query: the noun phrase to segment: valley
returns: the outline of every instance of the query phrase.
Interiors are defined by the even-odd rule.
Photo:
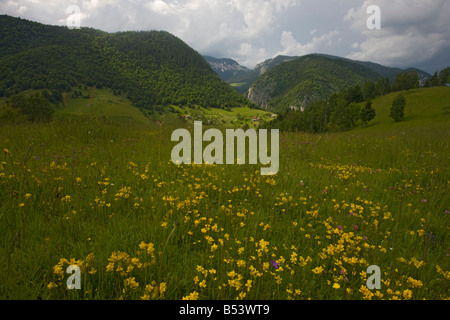
[[[341,300],[446,300],[450,298],[449,244],[450,202],[449,188],[450,166],[450,67],[436,72],[433,76],[416,69],[399,69],[319,54],[296,57],[280,56],[264,61],[252,71],[228,59],[204,58],[180,39],[164,31],[141,31],[109,33],[89,28],[69,29],[0,15],[0,261],[0,298],[6,300]],[[403,103],[399,120],[392,117],[394,102],[401,95]],[[67,284],[73,270],[80,275],[76,287]],[[370,286],[371,270],[380,270],[376,286]],[[280,142],[269,152],[267,134]],[[228,132],[230,157],[221,153]],[[187,308],[175,311],[189,313]],[[206,308],[195,312],[205,314]]]

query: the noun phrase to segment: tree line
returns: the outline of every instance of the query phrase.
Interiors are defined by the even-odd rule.
[[[424,87],[426,87],[445,86],[446,84],[450,84],[450,67],[447,67],[439,72],[437,71],[436,70],[432,77],[427,79],[424,84]]]
[[[392,83],[389,78],[381,78],[377,81],[367,80],[362,86],[358,85],[348,87],[335,93],[328,98],[314,101],[303,110],[287,110],[279,115],[276,120],[260,125],[264,128],[276,128],[287,131],[299,131],[313,133],[317,133],[347,131],[352,129],[361,124],[365,127],[376,116],[376,112],[372,106],[372,100],[378,97],[394,92],[399,92],[412,89],[419,87],[419,78],[416,71],[412,70],[398,73]],[[401,121],[404,116],[404,111],[406,104],[405,99],[401,93],[394,99],[391,110],[391,117],[396,121]],[[438,83],[442,83],[441,80],[448,75],[449,68],[445,68],[440,74]]]
[[[11,98],[25,91],[32,90],[46,90],[50,93],[44,98],[54,105],[59,103],[64,92],[72,94],[74,89],[80,86],[101,88],[105,87],[110,88],[116,93],[125,94],[136,107],[152,110],[172,105],[186,106],[193,105],[225,109],[246,106],[254,107],[253,104],[222,81],[210,67],[203,57],[179,39],[167,32],[161,31],[108,33],[88,28],[73,30],[64,27],[48,26],[22,19],[5,16],[0,16],[0,97]]]

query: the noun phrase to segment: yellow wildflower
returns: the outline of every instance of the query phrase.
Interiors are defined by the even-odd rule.
[[[50,282],[47,286],[47,288],[51,290],[52,289],[57,287],[58,285],[54,282]]]
[[[246,263],[245,260],[237,260],[237,261],[236,263],[238,267],[245,267]]]
[[[252,286],[252,283],[253,281],[249,279],[245,285],[245,286],[247,289],[247,291],[251,291],[250,290]]]
[[[193,292],[189,294],[189,295],[182,298],[182,300],[196,300],[198,299],[199,293],[195,291],[193,291]]]
[[[313,269],[312,270],[313,273],[317,274],[321,274],[323,271],[324,270],[322,266],[319,266]]]
[[[129,278],[128,278],[124,280],[124,284],[125,288],[128,287],[132,288],[130,289],[134,289],[138,287],[139,287],[139,283],[137,281],[136,283],[135,277],[131,277]]]
[[[407,289],[403,291],[403,295],[404,299],[408,300],[412,298],[412,291],[408,289]]]

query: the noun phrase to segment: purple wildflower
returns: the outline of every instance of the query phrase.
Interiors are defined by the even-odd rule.
[[[276,262],[276,260],[272,260],[270,261],[272,265],[272,266],[276,268],[277,270],[279,267],[279,263]]]

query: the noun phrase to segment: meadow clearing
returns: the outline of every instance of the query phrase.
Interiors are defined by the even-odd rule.
[[[172,127],[167,123],[161,127],[118,123],[94,115],[58,112],[50,124],[1,124],[0,130],[0,299],[278,299],[450,299],[449,237],[450,185],[450,125],[448,107],[433,99],[428,106],[430,117],[421,116],[424,92],[417,90],[407,94],[410,103],[404,122],[396,124],[386,117],[389,97],[382,97],[373,103],[378,115],[371,126],[344,133],[322,134],[280,133],[280,169],[276,176],[262,176],[259,171],[260,165],[174,165],[170,160]],[[66,268],[74,263],[82,269],[81,290],[68,290]],[[378,265],[381,271],[381,289],[369,290],[366,285],[368,265]]]

